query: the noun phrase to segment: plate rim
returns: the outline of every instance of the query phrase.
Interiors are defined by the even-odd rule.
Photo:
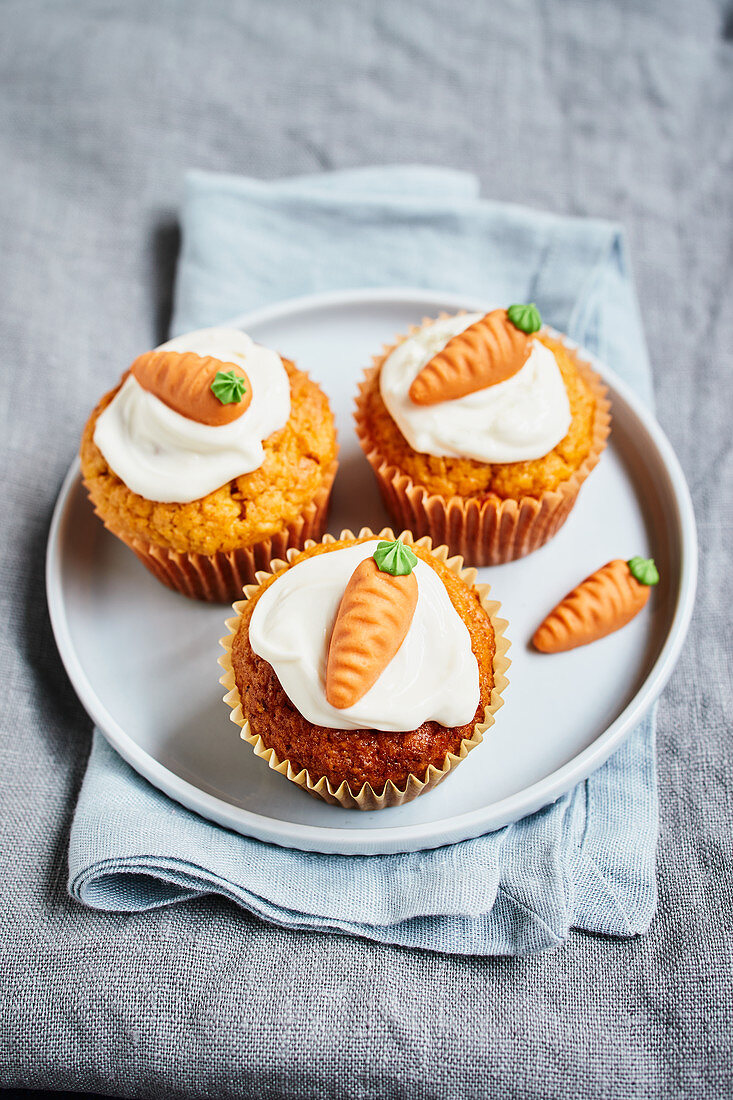
[[[86,711],[115,750],[141,775],[187,809],[249,837],[288,848],[343,855],[391,854],[439,847],[497,830],[550,804],[603,764],[660,696],[676,664],[688,629],[695,600],[698,565],[698,546],[693,504],[681,465],[661,426],[633,390],[611,369],[581,347],[583,353],[639,419],[658,452],[673,489],[674,519],[681,552],[681,572],[672,621],[662,648],[638,691],[614,721],[587,747],[549,775],[488,806],[430,822],[351,830],[340,827],[300,824],[266,816],[224,801],[172,772],[138,745],[110,714],[95,691],[74,648],[69,628],[61,580],[61,534],[66,510],[81,478],[80,459],[76,455],[63,481],[54,508],[47,543],[45,578],[50,620],[60,656],[70,680]],[[425,304],[428,308],[483,309],[486,303],[470,296],[413,287],[390,287],[341,290],[300,296],[240,314],[223,324],[242,329],[317,310],[368,304]]]

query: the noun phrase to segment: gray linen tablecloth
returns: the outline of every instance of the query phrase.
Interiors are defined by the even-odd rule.
[[[723,1096],[733,1091],[731,935],[733,821],[730,685],[731,379],[733,251],[733,14],[711,0],[477,3],[169,2],[80,0],[71,4],[6,0],[0,12],[0,333],[3,471],[0,552],[2,754],[0,758],[0,1084],[148,1097],[584,1097]],[[175,216],[184,168],[196,166],[271,177],[396,160],[452,165],[478,172],[485,195],[557,211],[619,219],[627,226],[655,375],[658,414],[682,461],[695,499],[703,553],[700,591],[693,628],[658,714],[660,791],[659,912],[648,936],[625,943],[577,934],[560,950],[525,959],[492,960],[429,955],[338,936],[290,932],[265,925],[221,900],[208,899],[142,915],[107,915],[85,910],[66,896],[68,825],[89,747],[90,725],[63,672],[49,627],[43,591],[44,548],[51,508],[91,402],[136,352],[166,334],[177,240]]]

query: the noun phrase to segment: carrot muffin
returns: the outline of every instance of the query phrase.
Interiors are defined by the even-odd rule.
[[[273,557],[322,534],[336,466],[337,447],[333,416],[326,396],[308,376],[270,349],[257,345],[240,330],[213,328],[178,337],[137,358],[116,387],[100,400],[85,428],[80,449],[84,484],[96,511],[109,530],[128,545],[161,582],[191,597],[228,602],[240,595],[243,588]]]
[[[443,542],[474,565],[498,564],[521,557],[542,545],[559,529],[572,508],[581,485],[598,460],[609,431],[609,407],[601,380],[563,340],[541,329],[541,319],[534,305],[516,305],[486,314],[463,314],[426,321],[373,361],[357,397],[356,429],[393,520],[400,525]]]
[[[397,541],[390,530],[378,537],[364,530],[358,539],[348,532],[288,555],[290,562],[274,561],[272,575],[246,590],[247,599],[235,604],[236,618],[229,620],[230,635],[223,639],[226,699],[245,740],[281,774],[326,801],[360,809],[377,809],[407,801],[440,782],[481,740],[500,704],[508,661],[498,605],[489,601],[487,586],[473,586],[474,571],[462,571],[459,558],[448,561],[445,546],[432,552],[429,538],[415,543],[407,532]]]

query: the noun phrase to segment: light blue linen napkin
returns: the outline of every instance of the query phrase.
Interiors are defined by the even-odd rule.
[[[327,856],[283,849],[233,834],[176,805],[134,773],[97,732],[71,830],[69,892],[86,905],[109,911],[137,911],[218,892],[266,919],[287,927],[347,932],[384,942],[459,954],[523,954],[561,944],[572,927],[622,937],[646,931],[656,907],[655,856],[658,823],[653,711],[601,769],[550,807],[500,831],[433,851],[374,857]],[[246,310],[304,293],[364,286],[420,286],[498,301],[534,300],[547,321],[594,351],[650,402],[650,372],[621,229],[610,223],[561,217],[481,200],[474,177],[449,170],[405,166],[358,170],[270,183],[197,171],[187,177],[174,333],[213,324]]]

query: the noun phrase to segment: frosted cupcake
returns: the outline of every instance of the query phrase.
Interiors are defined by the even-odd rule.
[[[516,305],[486,314],[459,314],[426,321],[375,359],[359,390],[356,414],[357,433],[394,523],[447,545],[473,565],[499,564],[524,556],[547,542],[567,518],[582,484],[599,459],[610,429],[609,405],[601,379],[563,340],[542,330],[540,316],[534,305]]]
[[[336,467],[337,446],[333,417],[327,398],[318,386],[290,362],[238,330],[212,328],[180,336],[137,358],[116,387],[101,399],[85,427],[81,447],[82,475],[92,503],[107,528],[126,543],[162,583],[193,598],[229,602],[275,557],[322,534]]]
[[[462,569],[460,559],[448,559],[445,546],[432,551],[429,538],[415,543],[407,532],[397,542],[390,530],[376,536],[366,529],[356,538],[349,531],[288,555],[288,561],[273,561],[271,574],[245,590],[246,599],[234,605],[236,616],[227,623],[230,633],[222,640],[225,698],[244,738],[275,770],[310,793],[348,808],[378,809],[403,803],[434,787],[479,744],[501,702],[508,662],[498,604],[489,600],[487,586],[475,586],[475,571]]]

